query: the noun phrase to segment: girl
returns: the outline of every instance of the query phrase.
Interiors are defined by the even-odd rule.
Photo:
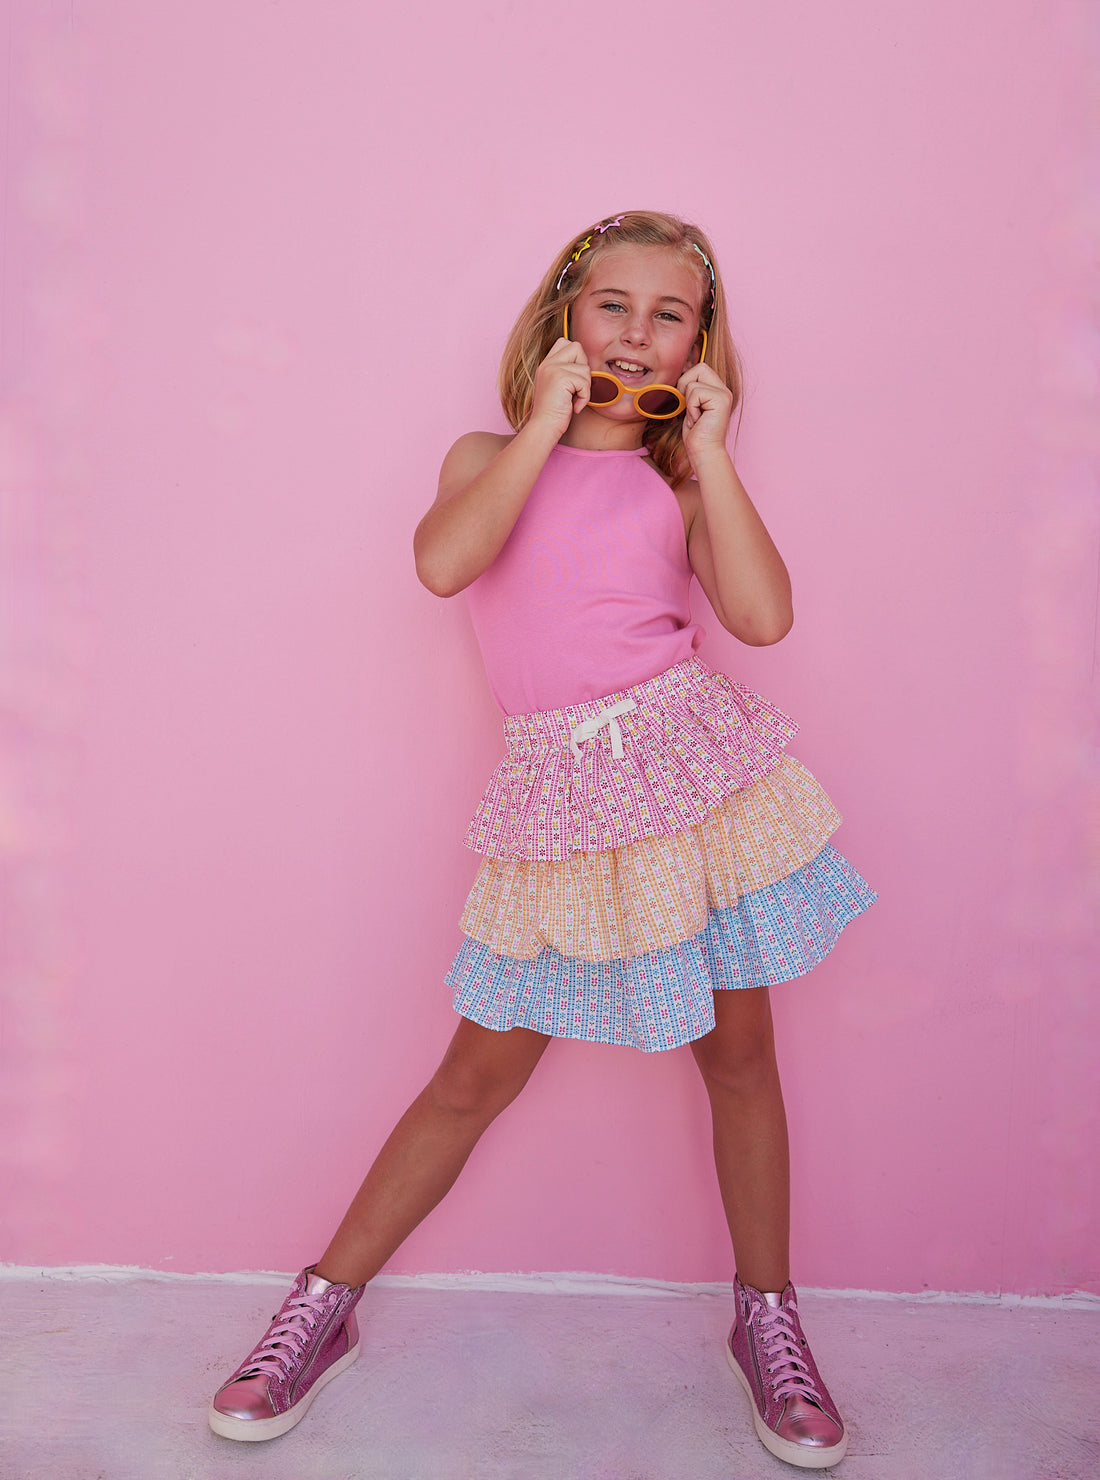
[[[724,628],[754,646],[778,642],[793,624],[789,576],[725,449],[742,382],[712,247],[698,229],[667,215],[630,211],[601,223],[560,252],[514,327],[501,365],[501,396],[514,436],[469,433],[445,457],[437,499],[415,533],[417,575],[439,596],[466,590],[492,689],[505,714],[506,757],[486,791],[466,839],[484,858],[463,916],[464,942],[448,975],[461,1021],[439,1069],[389,1137],[321,1260],[301,1273],[265,1336],[213,1399],[209,1421],[217,1433],[239,1440],[269,1439],[296,1425],[322,1386],[355,1360],[359,1338],[354,1308],[364,1286],[450,1188],[484,1129],[523,1087],[553,1035],[660,1050],[690,1043],[711,1102],[717,1172],[735,1255],[735,1312],[726,1358],[752,1403],[756,1432],[773,1455],[808,1469],[835,1464],[846,1451],[846,1431],[806,1344],[788,1271],[788,1139],[773,1042],[767,987],[805,973],[831,949],[842,927],[876,897],[827,840],[840,820],[816,780],[784,751],[795,725],[768,702],[701,664],[687,598],[694,573]]]

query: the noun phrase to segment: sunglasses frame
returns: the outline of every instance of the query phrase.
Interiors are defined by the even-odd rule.
[[[610,400],[590,403],[602,407],[614,406],[625,395],[632,397],[637,413],[650,420],[671,420],[683,413],[687,401],[676,387],[661,383],[650,383],[634,388],[627,387],[618,377],[608,372],[593,370],[590,377],[608,381],[617,387],[617,395]],[[646,411],[639,403],[639,397],[653,391],[664,391],[674,396],[679,404],[670,412],[656,413]],[[563,306],[563,336],[569,340],[569,303]],[[707,346],[707,330],[700,325],[703,344],[698,364],[704,363]]]

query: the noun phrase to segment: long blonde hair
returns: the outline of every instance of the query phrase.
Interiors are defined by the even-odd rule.
[[[708,335],[706,362],[732,392],[735,409],[741,404],[743,385],[741,360],[729,331],[724,290],[712,246],[700,228],[663,212],[628,211],[597,224],[561,249],[518,317],[506,344],[497,379],[504,413],[513,429],[520,430],[532,411],[535,372],[562,331],[563,311],[584,289],[593,264],[605,249],[621,245],[663,246],[679,251],[684,261],[698,271],[704,290],[701,323]],[[642,440],[661,473],[675,486],[690,474],[690,465],[682,441],[683,414],[670,421],[647,421]]]

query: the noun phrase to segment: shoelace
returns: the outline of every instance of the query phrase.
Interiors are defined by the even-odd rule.
[[[800,1396],[821,1403],[821,1397],[799,1352],[799,1342],[789,1311],[756,1305],[750,1314],[749,1322],[757,1325],[766,1365],[764,1370],[771,1386],[774,1399],[780,1400],[790,1396]]]
[[[241,1373],[241,1379],[260,1375],[282,1377],[289,1375],[293,1366],[300,1358],[320,1319],[326,1312],[325,1292],[292,1298],[288,1303],[288,1310],[271,1325],[264,1338],[251,1355],[247,1366]]]

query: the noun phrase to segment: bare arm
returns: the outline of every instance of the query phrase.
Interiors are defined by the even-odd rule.
[[[569,425],[574,412],[587,404],[591,374],[577,344],[561,338],[552,348],[536,373],[534,402],[529,422],[511,438],[490,433],[472,433],[458,439],[443,462],[436,501],[417,527],[414,537],[414,552],[418,577],[435,594],[448,597],[466,588],[494,561],[510,534],[548,455]]]
[[[786,567],[739,478],[724,443],[733,401],[727,387],[703,365],[687,371],[679,386],[687,398],[684,439],[697,481],[678,490],[688,526],[688,547],[690,563],[723,626],[742,641],[752,645],[769,645],[785,636],[793,624],[791,585]]]
[[[468,586],[490,565],[506,541],[557,438],[542,436],[530,424],[512,438],[481,432],[470,433],[458,440],[447,454],[441,469],[437,499],[414,532],[414,549],[417,574],[422,583],[437,595],[450,597]]]
[[[687,502],[690,519],[688,547],[690,563],[723,626],[742,641],[752,645],[769,645],[785,636],[793,624],[791,583],[785,566],[726,453],[725,461],[705,470],[699,467],[700,479],[682,495]]]

